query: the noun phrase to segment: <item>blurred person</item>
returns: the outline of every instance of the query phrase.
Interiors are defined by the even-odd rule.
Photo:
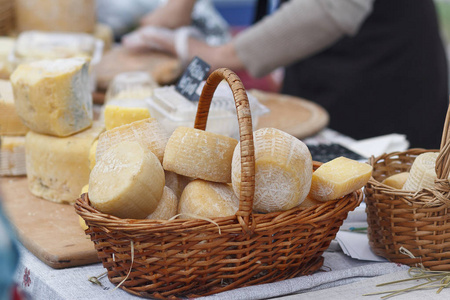
[[[210,64],[212,70],[221,67],[227,67],[235,71],[245,70],[255,77],[261,77],[280,67],[286,67],[281,92],[314,101],[324,107],[330,114],[330,128],[356,139],[362,139],[392,133],[405,134],[412,147],[435,149],[439,148],[445,116],[448,105],[448,89],[447,58],[440,35],[437,16],[433,0],[412,1],[408,0],[298,0],[284,1],[277,11],[237,34],[230,42],[217,46],[208,45],[197,35],[186,27],[189,8],[196,0],[168,0],[167,5],[142,18],[142,27],[123,37],[122,43],[130,49],[154,49],[174,54],[186,65],[194,56],[198,56]]]

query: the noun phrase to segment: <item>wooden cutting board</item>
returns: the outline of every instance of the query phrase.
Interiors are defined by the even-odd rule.
[[[273,93],[253,89],[248,91],[259,100],[258,101],[270,109],[270,113],[260,116],[256,128],[273,127],[284,131],[300,139],[314,135],[327,126],[329,121],[329,114],[323,107],[311,101],[301,98],[288,95]]]
[[[179,60],[165,53],[152,51],[132,52],[119,45],[117,45],[103,55],[102,59],[100,61],[94,68],[97,85],[97,89],[104,92],[108,87],[114,77],[120,73],[135,71],[142,71],[147,72],[161,85],[165,85],[173,83],[182,73],[182,69]]]
[[[0,177],[0,193],[6,213],[17,232],[19,239],[26,248],[42,261],[51,267],[58,269],[89,264],[99,262],[94,244],[84,232],[79,224],[78,217],[73,206],[65,204],[59,204],[38,198],[31,194],[28,189],[26,177]]]

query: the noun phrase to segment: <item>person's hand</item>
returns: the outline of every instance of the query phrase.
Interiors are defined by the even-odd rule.
[[[166,3],[145,16],[140,20],[141,26],[148,26],[163,27],[171,29],[175,29],[179,27],[187,26],[191,24],[191,15],[195,0],[171,0]]]
[[[175,31],[167,28],[149,26],[145,26],[123,36],[122,39],[122,43],[124,47],[130,50],[135,51],[152,50],[165,52],[176,56],[175,43]]]

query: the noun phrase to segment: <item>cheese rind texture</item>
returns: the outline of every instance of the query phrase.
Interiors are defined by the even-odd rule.
[[[439,154],[438,152],[426,152],[417,156],[414,161],[409,172],[410,173],[405,183],[402,188],[402,190],[411,191],[419,191],[425,188],[429,189],[434,188],[437,177],[436,170],[435,171],[436,164],[436,160]]]
[[[309,195],[316,200],[323,202],[340,198],[350,193],[363,187],[371,177],[373,168],[369,164],[360,162],[344,157],[338,157],[322,165],[313,172],[311,188]]]
[[[402,172],[390,176],[383,180],[382,183],[394,188],[398,189],[402,189],[409,175],[409,172]]]
[[[165,170],[165,185],[171,189],[174,192],[178,199],[180,198],[183,191],[187,184],[193,180],[192,178],[177,174],[173,172]]]
[[[62,203],[74,203],[79,196],[81,190],[84,185],[88,184],[90,171],[89,156],[89,151],[93,143],[104,129],[102,124],[95,123],[92,127],[84,131],[68,137],[57,137],[41,134],[31,131],[26,136],[26,141],[25,145],[26,153],[26,164],[29,189],[33,195],[51,201]]]
[[[69,58],[53,60],[42,60],[26,64],[22,64],[11,74],[11,81],[13,88],[16,110],[25,125],[35,132],[62,137],[68,136],[86,129],[92,125],[93,119],[93,102],[89,84],[88,63],[86,59],[80,58]]]
[[[301,141],[293,136],[274,128],[257,129],[254,133],[255,173],[255,192],[254,197],[253,210],[259,212],[271,212],[287,210],[299,205],[305,198],[308,194],[310,187],[313,167],[311,155],[306,145]],[[241,183],[241,167],[240,144],[238,144],[234,151],[232,166],[232,185],[236,195],[240,195]]]
[[[26,167],[25,144],[25,136],[0,136],[0,176],[17,176],[26,175]]]
[[[157,207],[154,212],[147,216],[147,219],[163,220],[167,220],[173,217],[177,214],[178,202],[178,198],[175,194],[169,187],[165,186],[162,196]]]
[[[12,84],[6,80],[0,80],[0,135],[6,135],[17,136],[24,135],[30,130],[22,121],[16,111],[14,100]]]
[[[91,173],[89,180],[89,198],[92,206],[102,212],[122,218],[142,219],[154,212],[158,205],[162,196],[165,182],[164,175],[164,171],[159,160],[154,154],[143,147],[140,143],[133,141],[123,141],[109,148],[97,162]]]
[[[162,163],[164,155],[164,153],[169,136],[156,119],[152,118],[146,119],[123,125],[106,131],[100,135],[96,150],[96,161],[100,159],[104,152],[112,146],[122,141],[136,141],[142,144],[144,148],[154,153]]]
[[[197,178],[209,181],[226,183],[231,182],[231,164],[234,149],[238,141],[232,138],[223,135],[187,127],[177,127],[170,137],[165,150],[163,163],[164,169],[182,175],[193,178]]]
[[[187,219],[199,217],[209,218],[224,217],[234,215],[237,211],[239,207],[239,200],[235,195],[231,186],[225,183],[219,183],[196,179],[187,185],[184,190],[179,201],[178,210],[178,214],[182,214],[179,217]]]

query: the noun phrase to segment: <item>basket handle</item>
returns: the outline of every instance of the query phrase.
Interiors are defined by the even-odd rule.
[[[254,230],[255,224],[250,225],[255,187],[255,170],[254,147],[251,114],[248,98],[244,87],[239,77],[232,71],[226,68],[220,68],[211,73],[207,79],[200,96],[194,127],[201,130],[205,130],[211,102],[214,93],[217,87],[222,80],[226,80],[232,90],[235,103],[239,127],[241,163],[241,186],[239,198],[239,208],[236,214],[238,220],[245,232],[250,233]]]
[[[450,115],[450,105],[449,107],[446,116],[443,130],[440,148],[440,152],[437,158],[436,162],[436,166],[435,168],[438,180],[442,182],[441,180],[448,181],[447,179],[450,173],[450,135],[449,131]]]

